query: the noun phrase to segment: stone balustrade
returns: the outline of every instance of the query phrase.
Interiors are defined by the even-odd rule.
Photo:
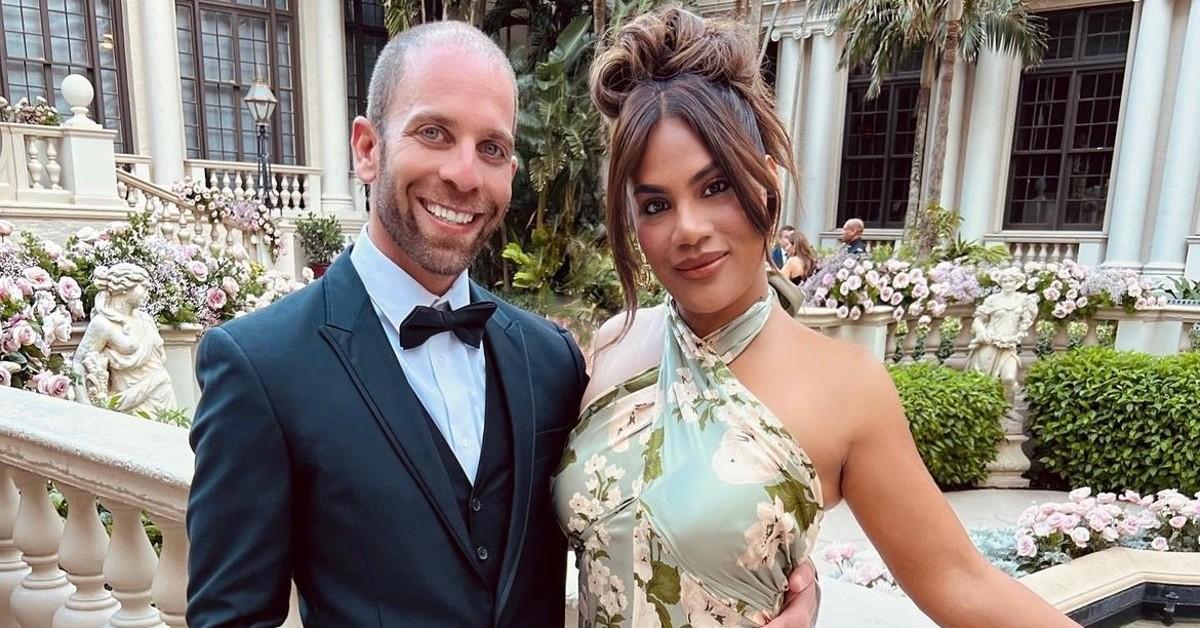
[[[321,194],[321,169],[298,166],[272,165],[270,169],[270,185],[268,189],[284,215],[293,215],[319,210]],[[187,174],[195,181],[203,181],[209,188],[219,190],[238,199],[256,196],[262,185],[256,163],[231,162],[199,160],[189,160],[184,163]]]
[[[194,461],[184,429],[9,388],[0,389],[0,628],[99,628],[103,626],[151,628],[185,626],[188,540],[183,527]],[[144,518],[162,531],[161,553],[157,553],[144,527]],[[65,523],[56,510],[51,491],[65,500],[68,511]],[[298,626],[295,599],[287,626]],[[105,520],[111,520],[111,532],[106,531]]]

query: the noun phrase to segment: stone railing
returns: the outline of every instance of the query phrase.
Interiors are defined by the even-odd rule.
[[[1022,263],[1031,262],[1061,262],[1068,259],[1090,266],[1098,266],[1103,260],[1103,248],[1108,236],[1099,232],[1014,231],[987,234],[983,239],[986,243],[1003,243],[1008,249],[1014,262]]]
[[[884,245],[896,247],[903,236],[903,231],[899,229],[867,229],[863,232],[862,239],[868,254],[878,247]],[[829,248],[840,248],[842,233],[840,229],[821,232],[819,239],[818,246]]]
[[[45,628],[72,626],[136,626],[150,628],[185,626],[188,539],[183,526],[194,462],[184,429],[8,388],[0,388],[0,627]],[[143,515],[162,532],[161,554],[157,554],[144,527]],[[65,523],[56,510],[51,490],[69,506]],[[287,626],[299,626],[294,602]],[[105,519],[111,520],[111,532],[106,531]],[[97,502],[107,513],[98,512]]]
[[[115,159],[117,168],[144,180],[150,180],[151,176],[151,157],[132,154],[116,154]]]
[[[218,254],[227,253],[239,259],[247,259],[268,268],[276,267],[269,245],[261,235],[244,231],[232,225],[210,223],[194,204],[181,199],[171,191],[119,169],[116,174],[118,195],[135,211],[149,213],[152,225],[156,232],[169,241],[181,244],[193,244],[208,252]]]
[[[63,186],[62,165],[59,159],[63,151],[64,133],[62,127],[19,124],[0,124],[0,142],[3,146],[2,158],[5,183],[11,186],[12,200],[69,201],[69,194]]]
[[[271,183],[269,191],[284,213],[293,215],[310,211],[319,211],[321,194],[321,170],[317,168],[281,165],[271,165]],[[210,188],[234,195],[238,199],[255,196],[260,186],[258,165],[253,163],[195,160],[187,160],[185,164],[185,171],[193,180],[202,181]]]

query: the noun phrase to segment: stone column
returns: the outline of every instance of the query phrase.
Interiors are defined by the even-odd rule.
[[[827,217],[832,212],[836,197],[835,165],[839,157],[834,150],[838,142],[837,132],[843,127],[838,123],[843,113],[837,109],[838,96],[845,93],[844,73],[839,77],[838,63],[839,59],[838,37],[831,27],[812,33],[812,50],[807,95],[804,146],[804,170],[801,178],[802,224],[797,226],[814,244],[820,241],[819,235],[828,225]]]
[[[1008,96],[1011,89],[1012,67],[1016,60],[986,47],[980,54],[975,73],[974,90],[971,103],[969,136],[963,167],[961,198],[961,209],[963,220],[960,230],[961,237],[966,240],[980,239],[990,230],[992,213],[996,208],[999,188],[1008,178],[1000,169],[1002,153],[1008,149],[1004,141],[1006,125],[1005,115]]]
[[[955,61],[954,80],[951,90],[951,98],[949,102],[948,127],[941,194],[939,201],[944,208],[959,209],[959,177],[961,170],[960,155],[963,136],[963,125],[968,66],[960,55]]]
[[[785,129],[794,142],[796,135],[796,114],[799,107],[799,91],[801,68],[801,43],[793,33],[784,33],[779,40],[779,57],[776,75],[776,95],[778,112]],[[781,223],[794,225],[798,216],[797,191],[796,181],[789,175],[785,175],[781,168]]]
[[[1187,244],[1186,237],[1191,233],[1198,190],[1197,173],[1200,173],[1200,81],[1195,77],[1200,76],[1200,1],[1191,4],[1179,76],[1165,161],[1163,179],[1149,262],[1144,271],[1149,274],[1178,276],[1183,274]]]
[[[315,25],[316,42],[306,42],[322,52],[323,60],[317,66],[318,84],[307,89],[317,89],[320,117],[323,122],[319,126],[321,136],[319,157],[322,176],[321,206],[323,212],[352,213],[354,206],[350,191],[349,168],[350,164],[346,66],[345,51],[344,18],[342,14],[342,3],[323,1],[309,3]]]
[[[151,172],[153,182],[166,187],[184,176],[184,161],[186,154],[176,24],[175,3],[158,0],[140,0],[141,24],[140,35],[145,61],[142,68],[146,87],[146,108],[150,130],[148,153],[152,159]],[[199,25],[194,25],[195,33],[199,37]]]
[[[1172,24],[1172,0],[1143,0],[1128,90],[1122,116],[1124,123],[1120,140],[1121,154],[1114,177],[1114,192],[1108,231],[1109,237],[1105,265],[1140,269],[1142,245],[1156,146]],[[1195,79],[1181,73],[1182,81]]]

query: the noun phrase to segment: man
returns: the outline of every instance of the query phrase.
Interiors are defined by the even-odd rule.
[[[843,224],[841,240],[844,244],[847,251],[852,254],[857,255],[866,254],[867,251],[865,243],[862,239],[862,235],[865,229],[863,221],[857,218],[850,218]]]
[[[776,245],[772,248],[771,255],[771,259],[776,269],[781,269],[787,260],[787,251],[791,244],[790,240],[795,228],[790,225],[784,225],[778,232]]]
[[[560,458],[587,380],[580,352],[564,329],[500,301],[467,279],[466,269],[507,212],[514,172],[515,80],[504,55],[484,34],[462,23],[441,22],[412,29],[393,39],[379,56],[370,85],[368,117],[355,119],[351,138],[357,175],[371,186],[373,212],[353,248],[339,257],[320,281],[270,307],[209,331],[199,349],[197,369],[203,392],[190,438],[197,460],[187,516],[190,539],[188,624],[193,628],[278,626],[287,615],[290,581],[298,587],[302,620],[310,627],[538,628],[563,625],[566,545],[550,504],[549,478]]]

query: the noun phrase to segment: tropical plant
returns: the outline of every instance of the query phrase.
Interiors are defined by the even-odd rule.
[[[296,221],[296,229],[302,246],[310,264],[328,264],[345,246],[345,242],[340,221],[334,216],[318,216],[311,212]]]
[[[1171,279],[1172,285],[1166,291],[1172,300],[1177,301],[1200,301],[1200,282],[1191,280],[1183,277],[1176,277]]]
[[[432,11],[436,7],[423,0],[384,0],[384,22],[390,36],[394,36],[400,32],[419,24],[441,20],[459,20],[468,22],[476,26],[482,26],[486,13],[487,0],[443,0],[441,14]]]
[[[916,234],[924,215],[919,210],[925,172],[925,140],[930,135],[928,121],[934,84],[939,74],[942,78],[938,95],[939,113],[934,129],[927,197],[936,201],[940,195],[948,122],[949,101],[953,80],[955,62],[960,55],[966,62],[975,62],[984,45],[1005,54],[1018,56],[1026,67],[1039,63],[1046,48],[1046,33],[1041,19],[1031,14],[1024,0],[815,0],[811,6],[812,13],[834,16],[836,26],[849,34],[839,63],[843,67],[867,66],[871,79],[867,97],[878,97],[883,80],[891,75],[897,64],[910,55],[919,54],[922,59],[908,202],[905,224],[907,242]],[[927,253],[933,244],[926,240],[917,244],[918,255]]]

